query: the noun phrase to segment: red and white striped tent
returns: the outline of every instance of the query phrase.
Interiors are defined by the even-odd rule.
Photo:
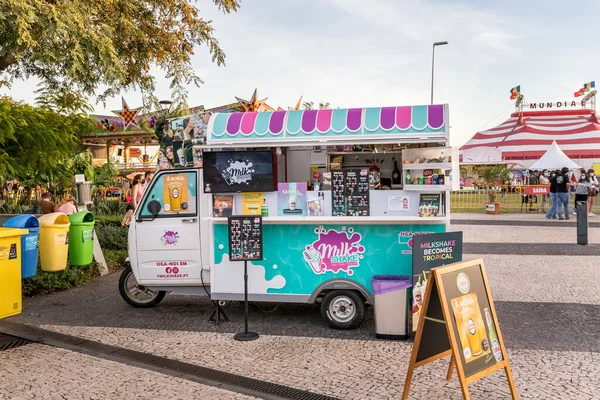
[[[461,156],[466,153],[482,152],[487,149],[492,148],[502,152],[502,161],[515,160],[524,161],[523,165],[529,165],[543,156],[554,140],[571,160],[577,160],[578,164],[592,165],[595,159],[600,159],[600,124],[596,116],[596,111],[589,109],[574,110],[517,112],[512,114],[510,118],[497,127],[484,131],[478,132],[464,145],[460,149]]]

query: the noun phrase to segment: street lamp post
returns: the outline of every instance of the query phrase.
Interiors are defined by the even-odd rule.
[[[450,44],[446,41],[441,41],[443,42],[434,42],[433,44],[432,59],[432,65],[431,86],[431,104],[433,104],[434,83],[434,69],[435,51],[435,47]]]

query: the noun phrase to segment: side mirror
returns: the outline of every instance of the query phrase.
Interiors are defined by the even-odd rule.
[[[153,200],[149,202],[147,206],[148,211],[152,214],[154,220],[159,214],[162,207],[161,206],[160,202],[156,200]]]

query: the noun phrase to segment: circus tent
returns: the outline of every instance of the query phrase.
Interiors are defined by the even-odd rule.
[[[498,126],[489,130],[478,132],[464,145],[460,148],[461,156],[464,160],[466,154],[472,154],[479,151],[489,152],[491,148],[501,151],[501,161],[513,160],[523,161],[523,164],[530,165],[536,160],[542,157],[551,145],[555,141],[568,157],[574,160],[578,160],[579,164],[592,164],[594,159],[600,159],[600,124],[596,116],[596,111],[591,109],[535,111],[513,113],[510,118]]]

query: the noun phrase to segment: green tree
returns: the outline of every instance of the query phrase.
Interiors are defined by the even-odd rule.
[[[483,178],[485,187],[488,192],[489,201],[493,203],[496,199],[499,187],[503,185],[508,184],[510,177],[510,169],[505,165],[487,166],[483,171]]]
[[[93,166],[93,156],[91,152],[87,151],[74,155],[69,161],[69,166],[70,176],[72,177],[76,174],[84,174],[87,182],[91,182],[91,195],[93,198],[100,188],[114,186],[119,175],[119,171],[115,164],[109,161],[99,166]]]
[[[79,113],[62,114],[45,108],[28,105],[6,97],[0,97],[0,175],[7,175],[18,178],[23,184],[53,186],[66,185],[72,176],[67,165],[68,159],[78,151],[81,135],[90,132],[92,128],[92,121],[87,115]]]
[[[99,97],[99,101],[125,90],[139,87],[147,101],[151,99],[155,81],[149,70],[155,66],[165,71],[166,78],[170,80],[174,95],[179,98],[185,98],[189,84],[201,84],[200,78],[195,74],[191,60],[196,45],[207,46],[216,65],[224,65],[225,56],[215,36],[212,21],[202,18],[194,0],[3,0],[0,4],[0,74],[7,74],[0,78],[16,79],[37,78],[50,90],[67,89],[91,95],[101,86],[107,88]],[[235,12],[239,7],[239,0],[213,0],[214,4],[225,13]]]
[[[319,109],[330,109],[331,107],[330,108],[330,103],[328,102],[319,102]]]

